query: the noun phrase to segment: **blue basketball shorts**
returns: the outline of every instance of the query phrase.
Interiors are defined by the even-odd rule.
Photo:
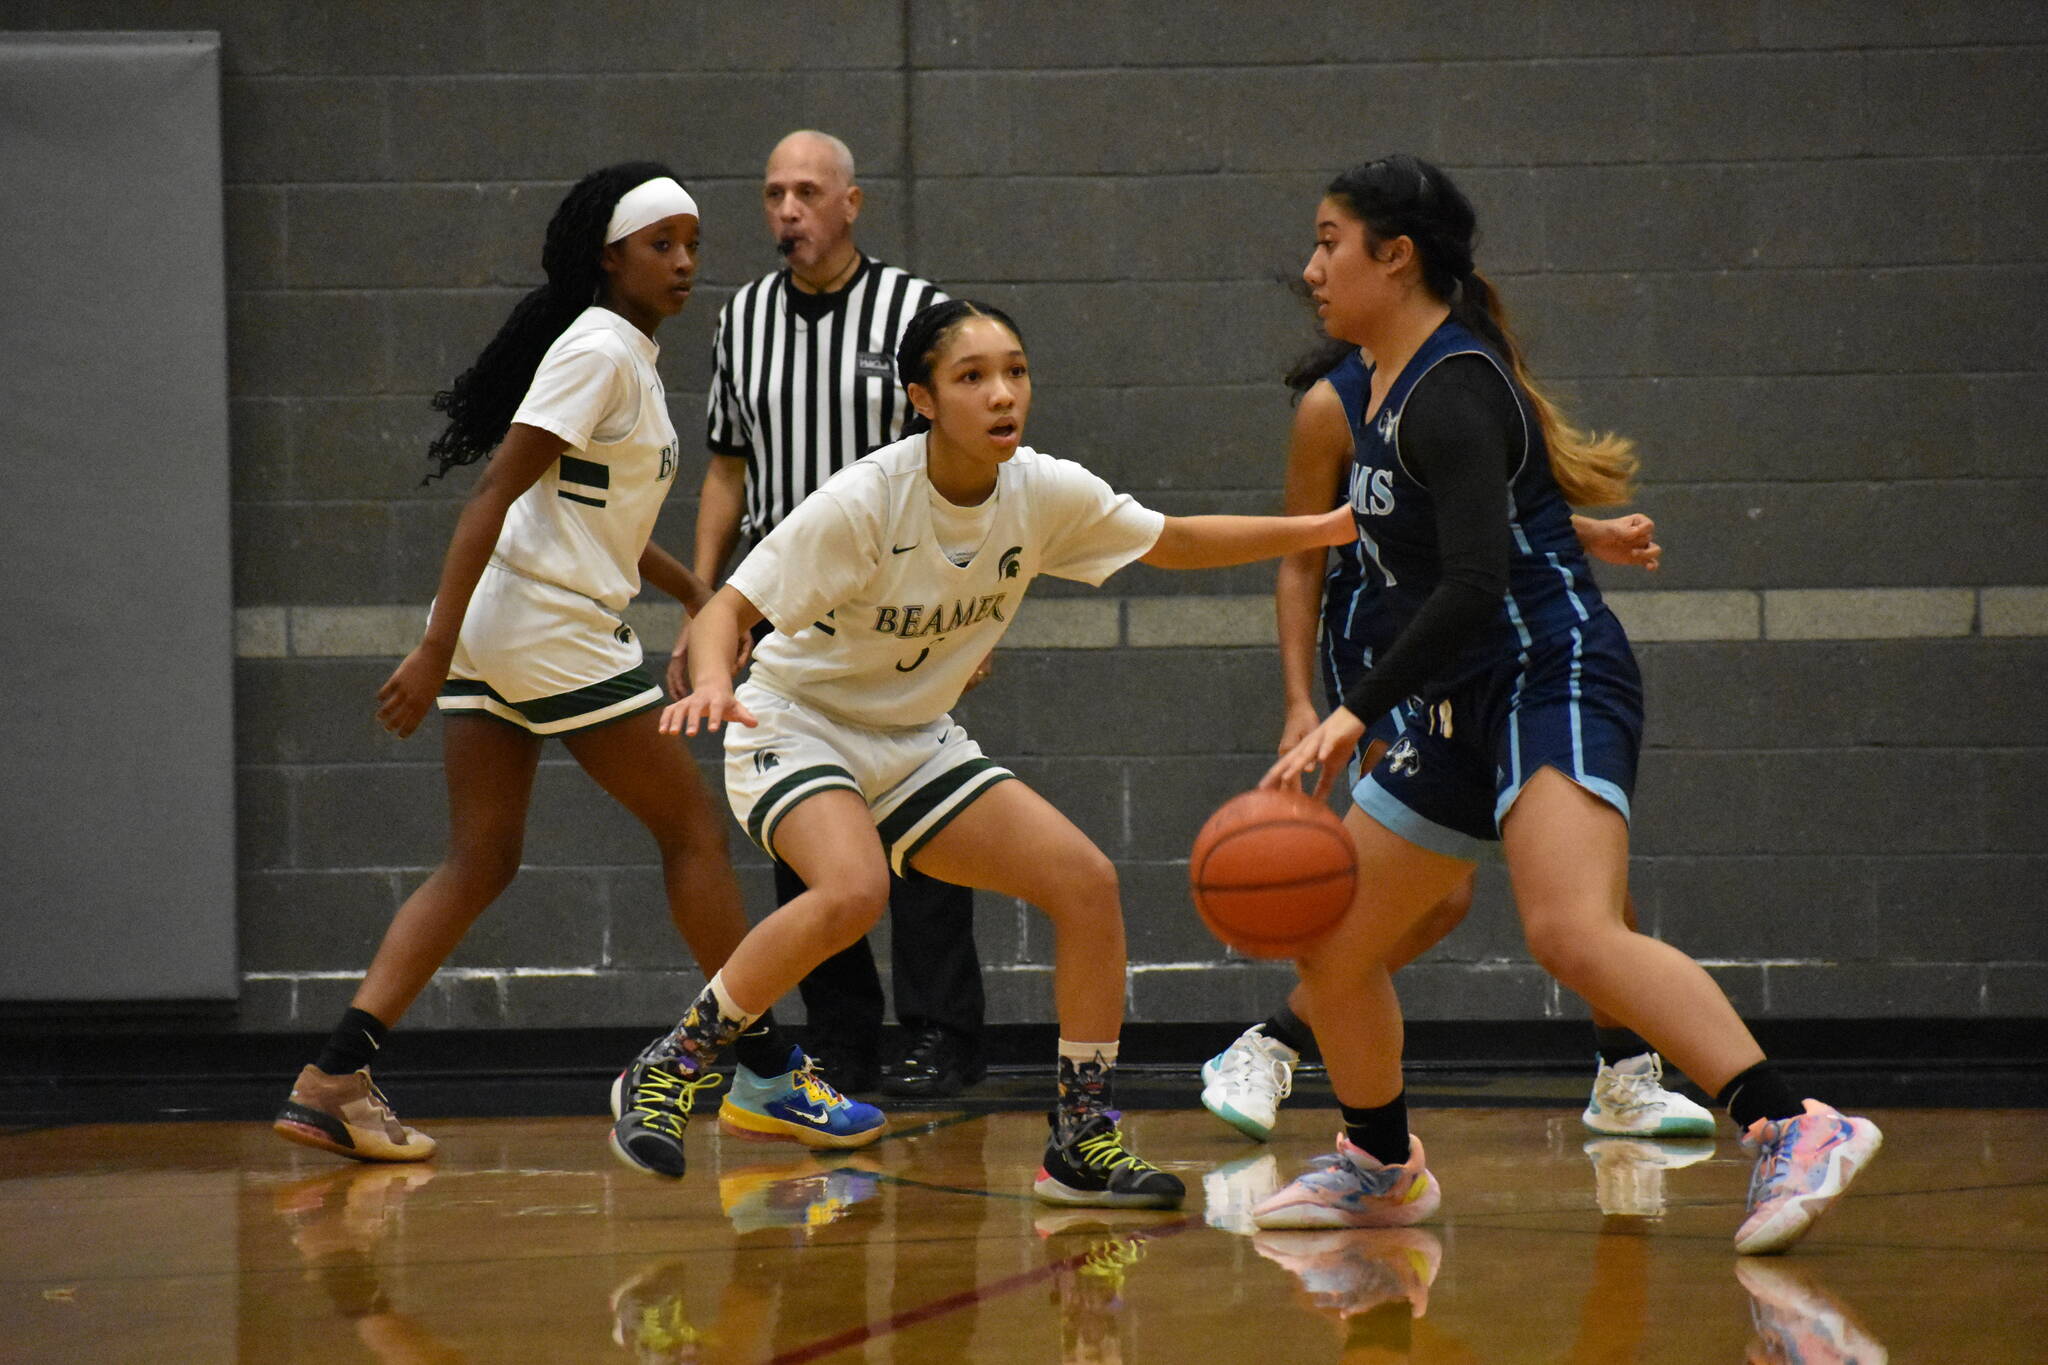
[[[1624,631],[1604,606],[1592,618],[1563,634],[1537,642],[1500,666],[1461,682],[1440,697],[1410,705],[1405,729],[1371,772],[1355,783],[1352,797],[1361,810],[1394,833],[1426,849],[1468,861],[1499,856],[1500,825],[1531,776],[1548,765],[1629,817],[1643,730],[1642,681]]]

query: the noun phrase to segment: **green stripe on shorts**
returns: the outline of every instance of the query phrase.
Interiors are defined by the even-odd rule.
[[[805,785],[829,779],[829,785],[820,789],[844,788],[858,792],[858,786],[851,773],[838,765],[820,764],[799,769],[777,782],[754,803],[748,817],[747,828],[750,839],[765,850],[772,852],[769,843],[773,830],[767,823],[771,812],[779,802]]]
[[[578,728],[575,723],[580,718],[608,711],[603,720],[617,719],[660,703],[664,696],[658,683],[644,662],[617,676],[560,694],[513,703],[481,680],[449,678],[444,681],[439,697],[457,704],[443,709],[460,710],[487,709],[509,720],[514,715],[535,733],[552,733]],[[641,706],[629,705],[644,698]],[[484,702],[482,707],[467,703]]]
[[[997,764],[986,758],[977,758],[950,769],[916,792],[879,823],[878,833],[885,847],[891,848],[922,820],[981,775],[997,768]]]

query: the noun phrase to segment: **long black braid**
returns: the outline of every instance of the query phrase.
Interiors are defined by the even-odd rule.
[[[648,160],[611,165],[585,176],[566,195],[553,214],[546,231],[541,260],[546,282],[523,297],[471,367],[431,400],[434,410],[447,414],[448,426],[429,444],[428,455],[438,466],[428,479],[439,478],[456,466],[471,464],[491,453],[504,437],[548,347],[598,295],[604,280],[600,264],[605,232],[618,201],[627,191],[652,178],[675,175],[667,166]]]

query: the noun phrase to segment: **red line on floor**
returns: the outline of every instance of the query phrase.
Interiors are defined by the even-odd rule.
[[[1075,1267],[1086,1260],[1089,1252],[1085,1252],[966,1290],[896,1314],[877,1322],[868,1323],[772,1357],[767,1365],[803,1365],[865,1342],[1040,1283],[1052,1277],[1060,1269]],[[1204,1225],[1187,1216],[1175,1223],[1135,1229],[1119,1235],[1138,1241],[1159,1240]]]

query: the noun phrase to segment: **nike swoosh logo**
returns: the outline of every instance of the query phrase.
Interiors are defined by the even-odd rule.
[[[899,547],[892,547],[892,554],[900,554],[905,553],[917,547],[921,542],[913,542],[911,545]]]
[[[828,1122],[828,1113],[822,1110],[816,1111],[794,1104],[790,1104],[788,1109],[793,1113],[821,1125]]]

